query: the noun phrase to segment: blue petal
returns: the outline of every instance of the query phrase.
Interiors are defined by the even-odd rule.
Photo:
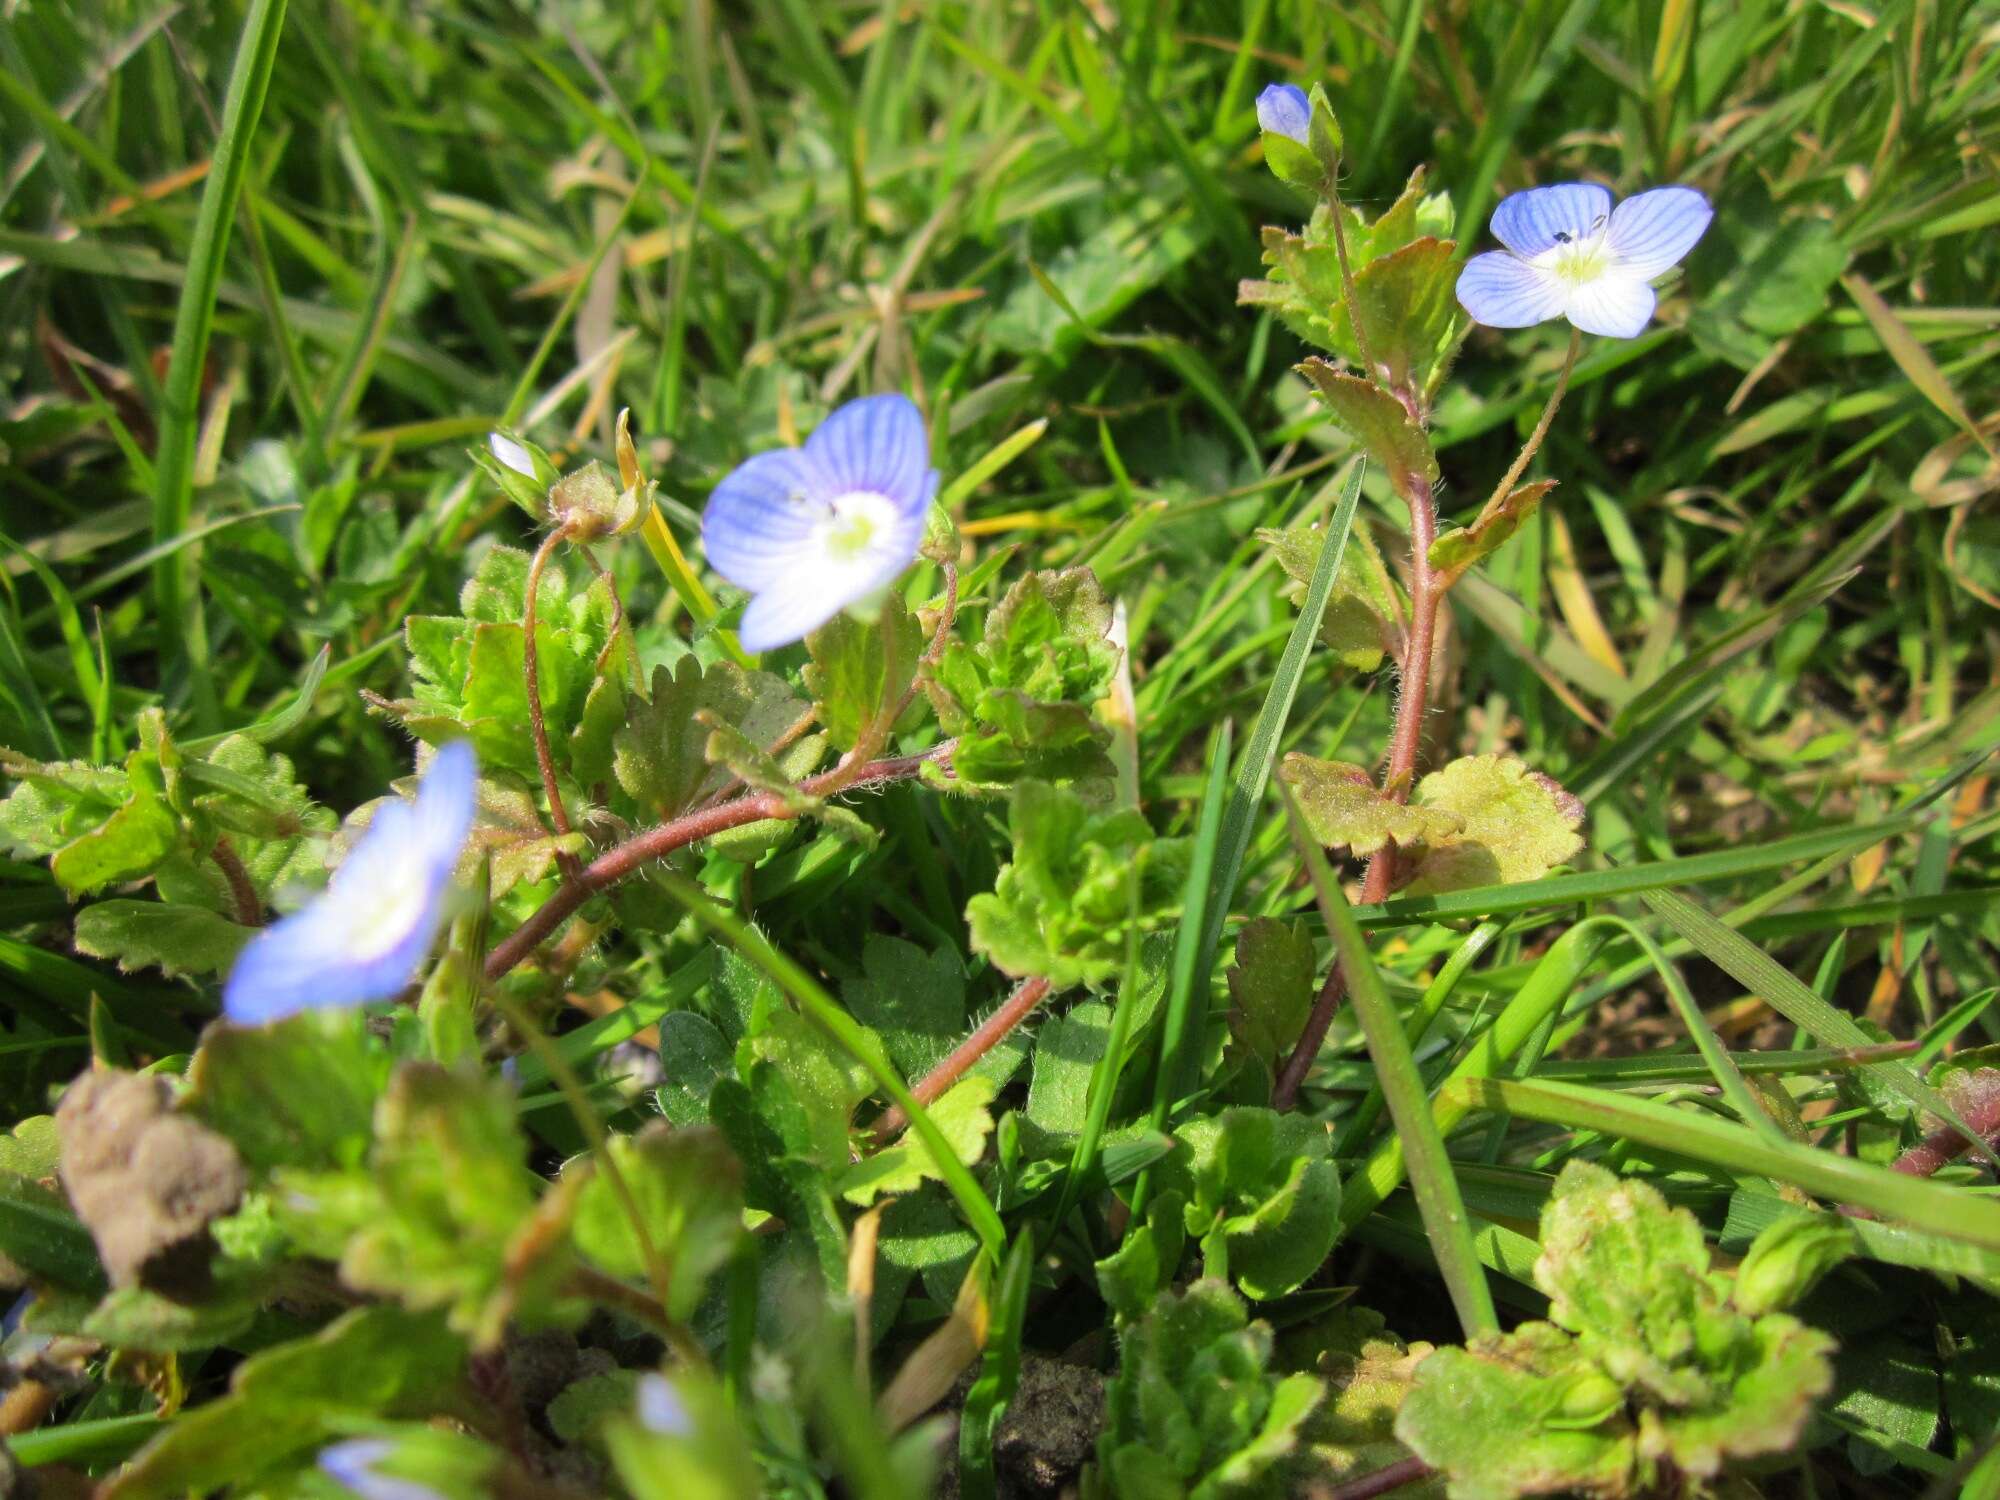
[[[807,439],[804,451],[836,487],[836,493],[867,491],[884,495],[906,511],[920,512],[928,505],[937,477],[929,467],[929,443],[923,419],[916,406],[902,395],[881,395],[851,401],[830,415]]]
[[[391,801],[381,807],[324,892],[308,906],[261,931],[241,952],[227,979],[223,1000],[228,1019],[247,1024],[270,1022],[308,1009],[355,1005],[394,997],[408,984],[433,943],[443,915],[443,896],[475,815],[477,764],[469,742],[457,741],[440,748],[420,783],[415,803]],[[408,893],[401,906],[385,914],[381,899],[383,892]],[[384,921],[400,924],[394,934],[382,931]]]
[[[762,653],[795,643],[836,616],[849,601],[837,593],[808,586],[777,587],[753,596],[738,625],[739,642],[746,652]]]
[[[224,1014],[232,1021],[249,1026],[277,1020],[311,1009],[346,1007],[391,998],[408,984],[436,934],[436,914],[426,912],[393,947],[357,960],[353,955],[357,934],[345,914],[322,898],[263,930],[243,949],[230,973],[223,995]]]
[[[1583,332],[1622,338],[1636,337],[1645,330],[1656,308],[1656,295],[1649,283],[1634,277],[1614,274],[1601,276],[1576,287],[1571,291],[1565,311],[1570,322]]]
[[[1472,257],[1461,271],[1455,290],[1459,303],[1476,322],[1498,328],[1528,327],[1561,315],[1568,297],[1565,288],[1556,277],[1508,252],[1488,252]]]
[[[1492,231],[1508,248],[1525,257],[1534,257],[1564,242],[1560,234],[1572,242],[1588,237],[1602,227],[1612,209],[1613,197],[1606,188],[1595,184],[1571,183],[1532,189],[1510,195],[1497,206],[1491,220]]]
[[[364,1500],[446,1500],[440,1491],[422,1482],[379,1473],[374,1466],[395,1453],[396,1445],[388,1439],[357,1438],[335,1444],[321,1451],[316,1462],[321,1471],[343,1488]]]
[[[1309,96],[1301,89],[1289,84],[1273,83],[1263,88],[1255,104],[1260,130],[1288,137],[1303,145],[1308,144],[1312,108]]]
[[[1606,246],[1618,257],[1620,268],[1641,279],[1654,279],[1679,262],[1694,247],[1712,221],[1714,213],[1705,196],[1693,188],[1677,186],[1646,191],[1622,202],[1612,214]]]
[[[703,514],[703,548],[712,567],[732,584],[755,592],[770,586],[790,574],[793,557],[803,548],[810,548],[826,515],[825,504],[848,487],[837,484],[803,450],[781,448],[755,456],[738,467],[716,487]]]

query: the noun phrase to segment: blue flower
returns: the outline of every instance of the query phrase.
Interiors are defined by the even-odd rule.
[[[1527,327],[1562,315],[1583,332],[1623,338],[1635,337],[1645,329],[1655,310],[1656,296],[1650,282],[1679,262],[1697,243],[1714,216],[1707,199],[1695,189],[1676,186],[1643,192],[1614,207],[1610,191],[1595,184],[1571,183],[1528,190],[1505,197],[1496,208],[1490,226],[1507,249],[1474,256],[1461,271],[1456,290],[1460,305],[1479,323],[1502,328]]]
[[[1260,129],[1265,132],[1285,136],[1303,145],[1308,145],[1312,106],[1307,94],[1295,85],[1274,83],[1265,87],[1256,100],[1256,110]]]
[[[663,1436],[690,1437],[695,1429],[694,1421],[680,1393],[671,1380],[657,1373],[649,1373],[642,1377],[638,1387],[637,1410],[640,1422],[649,1430]]]
[[[411,980],[432,945],[443,918],[445,891],[474,819],[477,765],[469,742],[457,741],[440,748],[422,779],[414,803],[393,799],[383,804],[320,895],[306,907],[263,930],[241,952],[224,988],[223,1005],[228,1019],[245,1024],[270,1022],[313,1008],[355,1005],[396,996]]]
[[[489,448],[495,458],[505,466],[531,479],[537,478],[537,469],[532,455],[522,444],[496,431],[489,434]]]
[[[320,1451],[317,1462],[321,1471],[343,1488],[365,1500],[446,1500],[439,1490],[420,1482],[379,1473],[374,1466],[395,1452],[396,1444],[384,1439],[356,1438],[335,1444]]]
[[[703,516],[703,541],[708,560],[721,576],[754,595],[738,627],[744,649],[761,653],[799,640],[849,606],[862,602],[892,582],[916,558],[938,477],[928,463],[929,443],[923,420],[915,405],[898,394],[851,401],[822,422],[800,449],[775,450],[751,457],[717,485]]]

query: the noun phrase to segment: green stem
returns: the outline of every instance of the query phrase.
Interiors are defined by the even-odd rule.
[[[1544,441],[1565,393],[1580,351],[1581,333],[1572,327],[1567,351],[1554,388],[1532,432],[1515,460],[1487,500],[1480,513],[1482,518],[1494,512],[1504,501]]]

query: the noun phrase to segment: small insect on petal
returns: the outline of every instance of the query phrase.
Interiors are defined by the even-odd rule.
[[[495,431],[489,435],[489,448],[495,458],[507,467],[531,479],[536,478],[537,471],[532,456],[523,445]]]
[[[1287,137],[1303,145],[1308,145],[1312,111],[1310,99],[1302,89],[1290,84],[1274,83],[1263,88],[1255,104],[1260,130]]]

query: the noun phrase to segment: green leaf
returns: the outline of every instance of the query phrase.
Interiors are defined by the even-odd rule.
[[[643,1376],[636,1414],[618,1416],[604,1425],[604,1436],[618,1477],[635,1500],[732,1500],[764,1493],[763,1475],[745,1436],[745,1426],[721,1391],[708,1378],[695,1371],[678,1367],[671,1376],[654,1374]]]
[[[96,903],[77,914],[72,937],[78,952],[116,962],[122,973],[157,967],[170,978],[186,975],[219,973],[226,970],[255,932],[204,908],[141,900],[115,899]]]
[[[1311,834],[1323,847],[1348,849],[1359,858],[1371,855],[1393,840],[1398,846],[1448,842],[1461,831],[1462,819],[1445,810],[1391,801],[1375,787],[1371,775],[1361,766],[1317,759],[1292,751],[1282,761],[1278,779],[1291,786]]]
[[[1461,828],[1447,839],[1433,840],[1418,863],[1407,894],[1417,895],[1536,880],[1572,857],[1584,846],[1578,830],[1585,816],[1582,804],[1551,779],[1504,755],[1479,755],[1454,761],[1420,781],[1415,798],[1423,808],[1458,819]]]
[[[1179,1296],[1165,1295],[1125,1333],[1118,1372],[1106,1387],[1105,1422],[1096,1447],[1100,1469],[1085,1494],[1102,1497],[1273,1495],[1295,1492],[1286,1474],[1303,1445],[1303,1427],[1324,1393],[1323,1384],[1308,1375],[1281,1377],[1270,1369],[1273,1337],[1267,1324],[1250,1321],[1243,1302],[1220,1281],[1202,1280]]]
[[[1376,462],[1386,470],[1397,493],[1408,497],[1418,484],[1433,485],[1440,473],[1428,438],[1396,398],[1372,382],[1339,371],[1325,361],[1312,356],[1295,368],[1308,379],[1336,422]]]
[[[887,732],[887,717],[896,711],[913,683],[924,642],[921,626],[900,596],[891,591],[876,621],[862,621],[844,612],[806,638],[811,663],[804,670],[804,682],[818,707],[819,719],[835,747],[844,752],[854,749],[865,736]]]
[[[837,1190],[848,1201],[865,1207],[883,1194],[906,1195],[927,1180],[941,1180],[941,1171],[922,1138],[908,1137],[863,1159],[841,1173]],[[989,1109],[1001,1086],[991,1078],[974,1073],[961,1080],[929,1106],[929,1112],[959,1162],[969,1167],[979,1162],[995,1123]]]
[[[83,894],[150,874],[179,844],[182,826],[142,774],[130,777],[131,793],[125,802],[98,826],[76,838],[53,854],[51,869],[59,883],[72,894]]]
[[[1188,1122],[1177,1134],[1190,1148],[1194,1192],[1185,1212],[1188,1232],[1201,1237],[1211,1264],[1221,1261],[1246,1294],[1261,1301],[1283,1296],[1301,1285],[1323,1265],[1339,1233],[1340,1185],[1325,1127],[1305,1118],[1261,1108],[1239,1107]]]
[[[1451,1500],[1511,1500],[1522,1495],[1576,1492],[1607,1496],[1635,1495],[1636,1446],[1632,1426],[1624,1417],[1621,1391],[1565,1334],[1547,1323],[1528,1322],[1509,1335],[1474,1340],[1465,1348],[1440,1348],[1418,1367],[1414,1385],[1396,1417],[1396,1436],[1420,1458],[1449,1477]]]
[[[1036,1032],[1031,1079],[1025,1111],[1027,1119],[1042,1130],[1059,1137],[1072,1137],[1084,1127],[1090,1081],[1110,1037],[1112,1008],[1103,1002],[1087,1002],[1075,1005],[1064,1015],[1049,1018]]]
[[[105,1500],[177,1500],[188,1493],[246,1487],[317,1448],[358,1421],[396,1415],[424,1416],[452,1408],[465,1350],[436,1317],[409,1313],[392,1306],[373,1306],[350,1311],[312,1337],[286,1343],[247,1358],[235,1371],[227,1394],[179,1417],[101,1487]]]
[[[680,1128],[705,1123],[708,1116],[707,1100],[717,1078],[734,1077],[733,1055],[728,1042],[708,1019],[691,1011],[673,1011],[658,1022],[658,1052],[664,1078],[654,1097],[667,1121]]]
[[[973,948],[1013,976],[1042,975],[1059,991],[1080,984],[1100,984],[1119,972],[1124,962],[1126,932],[1136,918],[1141,933],[1165,927],[1179,898],[1187,854],[1186,841],[1158,839],[1137,811],[1093,813],[1075,793],[1033,780],[1016,787],[1009,812],[1014,860],[1000,871],[993,892],[973,897],[966,910]]]
[[[701,1299],[709,1277],[734,1254],[742,1234],[743,1199],[740,1167],[720,1133],[704,1127],[677,1128],[659,1122],[632,1136],[611,1136],[605,1146],[624,1180],[651,1245],[670,1273],[668,1312],[677,1319],[689,1316]],[[573,1226],[578,1251],[615,1275],[637,1277],[650,1268],[645,1248],[608,1171],[600,1164],[584,1179],[575,1204]]]
[[[354,1010],[314,1010],[262,1027],[215,1026],[206,1033],[189,1068],[186,1108],[233,1143],[252,1170],[337,1168],[358,1165],[368,1151],[376,1102],[388,1080],[391,1059],[370,1039],[364,1017]]]
[[[813,817],[867,849],[873,847],[878,837],[876,831],[849,808],[800,790],[781,764],[738,729],[707,709],[697,711],[696,722],[710,733],[703,752],[708,760],[727,769],[750,789],[779,798],[791,818]],[[820,750],[811,751],[815,759]]]
[[[1350,545],[1341,555],[1339,571],[1320,623],[1320,639],[1339,661],[1359,672],[1373,672],[1386,660],[1389,640],[1402,624],[1402,599],[1368,527],[1357,518],[1350,527]],[[1256,535],[1268,545],[1291,582],[1290,592],[1302,599],[1309,587],[1327,534],[1319,527],[1261,530]]]
[[[850,1012],[880,1035],[894,1064],[907,1077],[921,1077],[945,1057],[960,1040],[966,1028],[966,978],[961,960],[950,946],[931,953],[902,938],[872,932],[864,941],[861,955],[862,974],[843,983],[841,995]]]
[[[1186,1241],[1184,1215],[1186,1200],[1180,1192],[1171,1189],[1156,1196],[1146,1209],[1144,1222],[1130,1227],[1116,1252],[1094,1263],[1095,1277],[1101,1296],[1119,1319],[1128,1321],[1141,1317],[1177,1276]]]
[[[1237,1039],[1268,1066],[1275,1068],[1277,1061],[1288,1054],[1302,1030],[1317,990],[1316,959],[1312,940],[1303,921],[1286,922],[1271,918],[1254,918],[1237,933],[1235,962],[1226,975],[1232,1003],[1230,1027]]]
[[[28,1116],[18,1121],[9,1132],[0,1135],[0,1173],[27,1179],[32,1182],[50,1179],[57,1174],[60,1140],[54,1117],[44,1114]]]
[[[1783,1217],[1758,1235],[1737,1269],[1731,1299],[1738,1310],[1753,1316],[1787,1309],[1803,1299],[1828,1271],[1858,1252],[1857,1236],[1846,1217],[1825,1213],[1806,1213]]]
[[[759,747],[773,743],[798,718],[802,707],[780,680],[762,672],[746,672],[726,662],[704,666],[690,655],[682,657],[673,673],[663,666],[654,668],[650,701],[632,705],[629,721],[614,738],[613,771],[621,787],[655,819],[671,819],[722,788],[730,773],[710,763],[706,754],[710,733],[694,716],[705,709]]]
[[[266,1275],[238,1269],[233,1277],[219,1273],[217,1287],[194,1305],[134,1286],[114,1289],[84,1320],[79,1333],[114,1348],[156,1352],[199,1350],[231,1345],[250,1328],[270,1287]]]
[[[354,1288],[397,1298],[413,1310],[446,1309],[450,1324],[480,1347],[490,1347],[517,1313],[546,1314],[549,1290],[561,1267],[553,1237],[535,1223],[535,1179],[524,1170],[525,1146],[517,1124],[511,1091],[499,1080],[416,1061],[399,1066],[378,1109],[367,1174],[288,1175],[280,1216],[321,1253],[339,1253],[342,1280]],[[515,1255],[516,1237],[539,1248],[534,1256]]]
[[[1459,268],[1453,242],[1426,236],[1412,241],[1360,267],[1354,275],[1355,306],[1369,340],[1369,346],[1389,385],[1427,392],[1457,344],[1454,336],[1460,315],[1454,292]]]
[[[91,1234],[58,1192],[36,1180],[5,1173],[0,1175],[0,1260],[63,1287],[94,1291],[105,1286],[105,1276]]]
[[[1481,514],[1470,526],[1453,528],[1438,536],[1429,549],[1428,560],[1437,574],[1437,586],[1448,589],[1468,570],[1510,540],[1524,522],[1531,517],[1557,481],[1537,480],[1518,486]]]
[[[946,733],[958,736],[950,785],[989,790],[1029,777],[1077,779],[1108,774],[1102,747],[1108,736],[1089,708],[1110,690],[1119,655],[1109,640],[1111,609],[1093,575],[1085,568],[1033,573],[1015,583],[988,616],[979,642],[951,641],[923,683]]]

